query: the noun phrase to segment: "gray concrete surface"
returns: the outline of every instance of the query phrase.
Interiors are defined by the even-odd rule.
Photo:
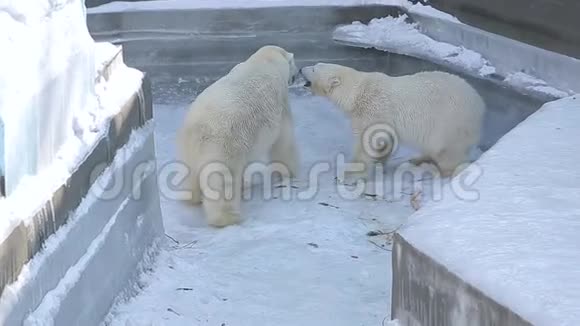
[[[87,8],[90,8],[98,6],[112,2],[116,1],[114,0],[85,0],[85,4]],[[149,0],[124,0],[122,1],[128,2],[147,1]]]
[[[575,0],[488,0],[484,1],[476,0],[430,0],[429,4],[436,8],[456,16],[463,22],[490,32],[498,34],[549,50],[580,58],[580,21],[578,17],[580,13],[580,2]]]
[[[391,317],[405,326],[530,326],[533,325],[513,312],[509,308],[498,303],[448,270],[445,266],[418,250],[397,233],[394,238],[392,260],[393,268],[392,301]]]
[[[419,23],[419,29],[425,34],[438,41],[449,43],[458,46],[462,46],[479,53],[493,64],[496,69],[496,75],[504,78],[511,73],[522,72],[543,80],[554,87],[567,92],[571,91],[580,93],[580,60],[575,58],[534,46],[477,28],[467,25],[439,19],[417,13],[409,14],[413,20]]]

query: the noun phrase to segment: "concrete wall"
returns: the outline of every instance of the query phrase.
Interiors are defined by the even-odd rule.
[[[480,0],[430,0],[429,4],[438,9],[449,13],[455,16],[463,22],[490,32],[498,34],[553,51],[580,58],[580,1],[574,0]]]
[[[107,313],[116,296],[130,286],[138,275],[138,266],[148,255],[149,248],[163,233],[156,172],[152,172],[138,184],[123,178],[123,190],[112,199],[95,198],[95,183],[106,168],[111,167],[120,149],[127,145],[133,131],[142,129],[152,118],[152,101],[149,80],[145,75],[142,84],[134,93],[127,94],[127,100],[109,123],[108,130],[71,176],[50,198],[37,213],[18,225],[0,245],[0,325],[21,325],[28,318],[27,323],[54,321],[56,325],[98,325]],[[109,183],[119,182],[118,177],[131,178],[139,165],[146,162],[154,167],[156,162],[152,127],[151,131],[143,145],[135,149],[135,155],[121,166],[115,167],[115,176]],[[123,64],[121,50],[101,72],[106,81],[113,73],[114,67]],[[137,187],[142,195],[138,198],[131,197],[134,191],[131,187]],[[110,184],[98,184],[106,189],[113,189]]]
[[[399,320],[401,325],[410,326],[530,326],[533,325],[522,318],[507,307],[503,306],[487,296],[477,289],[449,271],[446,267],[420,251],[398,234],[394,238],[392,261],[393,271],[391,318]]]
[[[87,8],[95,7],[104,4],[109,3],[115,1],[113,0],[85,0],[85,4]],[[126,2],[147,1],[148,0],[122,0]]]

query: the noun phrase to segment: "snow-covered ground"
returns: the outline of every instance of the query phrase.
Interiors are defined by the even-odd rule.
[[[398,228],[414,210],[410,199],[413,189],[409,182],[403,187],[386,182],[384,196],[370,196],[349,200],[339,194],[334,178],[335,169],[320,175],[318,187],[307,188],[308,171],[317,163],[327,162],[333,166],[341,152],[350,157],[352,141],[348,131],[348,122],[327,100],[304,94],[304,90],[296,89],[291,99],[301,157],[302,177],[293,185],[293,200],[253,198],[243,204],[244,223],[222,229],[214,229],[206,226],[201,209],[187,206],[162,196],[162,209],[167,239],[160,256],[151,271],[142,277],[143,290],[137,297],[114,308],[108,321],[114,325],[377,325],[389,320],[391,275],[390,232]],[[155,109],[158,170],[175,159],[174,135],[185,113],[184,107],[157,105]],[[309,198],[305,192],[316,190]],[[259,193],[260,186],[252,188]]]
[[[464,201],[447,192],[445,202],[428,204],[413,216],[401,232],[402,236],[418,250],[429,256],[500,304],[505,305],[534,325],[556,325],[567,326],[578,325],[580,321],[580,216],[580,187],[580,171],[577,163],[580,159],[580,132],[577,125],[580,120],[580,94],[547,104],[482,155],[478,163],[485,172],[475,186],[480,195],[477,201]]]

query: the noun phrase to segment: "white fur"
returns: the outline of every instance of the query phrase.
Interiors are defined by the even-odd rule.
[[[295,176],[298,171],[297,152],[295,145],[292,117],[290,112],[288,96],[288,85],[294,78],[297,72],[292,53],[275,46],[264,46],[245,61],[237,65],[226,75],[204,90],[191,105],[182,127],[177,133],[178,157],[188,166],[190,173],[186,181],[191,191],[193,204],[203,204],[209,225],[220,227],[239,222],[242,191],[242,176],[248,164],[254,159],[269,154],[272,161],[283,163],[288,169],[287,177]],[[224,175],[231,175],[232,179],[223,178]],[[219,193],[219,198],[211,196]]]
[[[300,70],[309,83],[314,94],[327,97],[351,118],[354,136],[356,140],[355,161],[365,163],[367,167],[378,159],[369,156],[363,149],[361,139],[364,132],[368,128],[379,123],[386,123],[392,127],[400,143],[418,149],[424,156],[413,161],[416,165],[426,161],[432,161],[438,166],[442,176],[450,176],[460,171],[462,163],[468,163],[469,151],[479,143],[485,105],[479,94],[465,81],[457,76],[443,72],[422,72],[411,75],[396,77],[376,72],[363,72],[347,67],[333,64],[319,63],[313,66],[305,67]],[[366,176],[367,170],[356,176],[362,177]],[[387,159],[388,155],[378,160],[383,161]]]

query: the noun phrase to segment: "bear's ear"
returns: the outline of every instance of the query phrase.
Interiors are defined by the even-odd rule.
[[[341,81],[339,77],[335,76],[331,77],[330,77],[328,81],[327,94],[328,94],[335,88],[341,84]]]

